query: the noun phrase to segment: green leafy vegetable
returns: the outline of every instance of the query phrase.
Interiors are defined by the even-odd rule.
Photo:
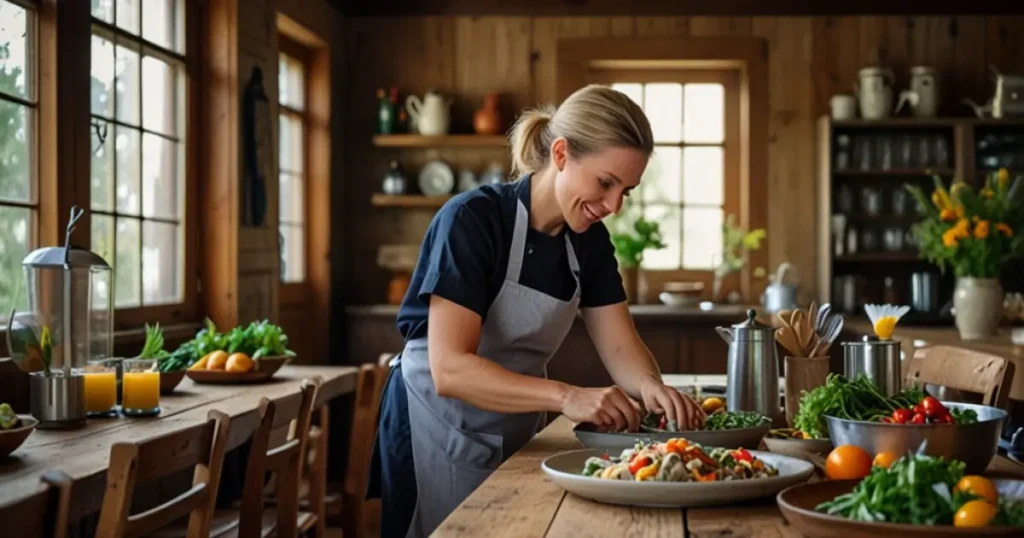
[[[825,384],[805,393],[801,399],[798,413],[794,418],[794,427],[814,438],[820,439],[829,436],[824,416],[828,415],[850,420],[865,421],[878,421],[890,415],[896,409],[914,407],[926,394],[918,387],[907,389],[892,397],[885,397],[866,376],[862,375],[853,381],[839,374],[829,374]]]
[[[713,413],[706,418],[703,430],[724,430],[729,429],[752,428],[760,426],[768,420],[765,416],[759,413],[750,411],[735,411],[731,412]]]
[[[296,356],[288,347],[288,338],[282,329],[266,320],[251,323],[243,327],[236,327],[226,333],[219,332],[212,320],[206,319],[204,328],[200,330],[192,340],[183,343],[170,357],[174,357],[176,361],[184,362],[186,368],[211,352],[221,350],[230,353],[243,352],[255,361],[263,357],[280,356]]]
[[[18,426],[20,422],[20,420],[9,404],[5,403],[0,404],[0,430],[7,430],[12,429]]]
[[[971,409],[950,408],[950,412],[956,424],[972,424],[978,422],[977,412]]]

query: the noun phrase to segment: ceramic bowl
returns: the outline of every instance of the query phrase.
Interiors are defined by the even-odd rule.
[[[0,430],[0,458],[5,458],[11,454],[20,447],[35,429],[38,423],[38,420],[29,415],[24,415],[18,414],[20,421],[18,427],[7,430]]]

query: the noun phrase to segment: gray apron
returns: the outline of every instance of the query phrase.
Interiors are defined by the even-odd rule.
[[[504,414],[482,410],[459,399],[438,397],[430,371],[426,338],[409,340],[402,354],[401,363],[408,394],[408,406],[418,494],[416,509],[406,538],[426,537],[474,490],[503,462],[534,436],[544,417],[544,413]],[[574,321],[580,300],[579,265],[567,233],[565,237],[568,260],[576,282],[575,292],[569,301],[563,301],[518,283],[522,266],[529,222],[527,208],[519,201],[505,282],[488,310],[477,354],[515,372],[538,377],[547,377],[547,362],[560,346]]]

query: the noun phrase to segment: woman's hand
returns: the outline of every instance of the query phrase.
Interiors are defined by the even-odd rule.
[[[641,384],[641,394],[644,405],[647,410],[659,414],[664,413],[668,420],[675,420],[679,430],[702,429],[706,415],[700,405],[690,397],[652,377]]]
[[[625,430],[633,432],[640,430],[639,404],[633,400],[620,388],[616,386],[600,388],[586,388],[570,386],[563,401],[561,413],[574,422],[590,422],[601,428],[606,428],[615,431]]]

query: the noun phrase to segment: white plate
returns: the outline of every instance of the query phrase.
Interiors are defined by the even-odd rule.
[[[600,457],[606,451],[587,449],[556,454],[545,459],[541,467],[551,480],[567,491],[594,501],[611,504],[644,507],[693,507],[731,504],[742,501],[773,496],[787,487],[804,482],[812,475],[814,467],[811,463],[791,457],[759,451],[749,451],[752,455],[777,468],[779,472],[778,476],[765,478],[711,482],[641,482],[622,480],[609,480],[583,476],[582,472],[586,459],[593,456]]]
[[[418,182],[419,187],[422,193],[427,196],[437,196],[451,193],[455,185],[455,177],[453,171],[445,162],[437,160],[427,163],[421,170],[419,175]]]

